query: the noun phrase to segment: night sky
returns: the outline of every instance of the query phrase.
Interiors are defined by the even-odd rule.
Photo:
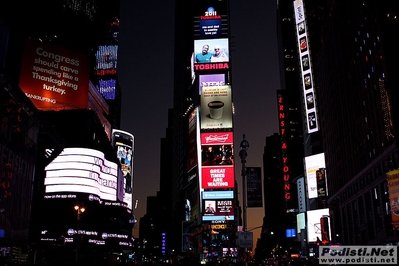
[[[125,1],[121,3],[118,68],[123,100],[122,105],[122,122],[121,129],[131,132],[135,137],[134,180],[134,198],[140,201],[135,213],[138,220],[146,213],[146,196],[155,196],[159,188],[160,139],[166,136],[167,118],[168,109],[173,107],[173,78],[174,10],[173,1]],[[235,109],[234,124],[235,144],[237,157],[239,152],[239,146],[244,133],[250,144],[246,166],[263,168],[262,160],[266,137],[278,132],[278,125],[276,91],[280,88],[278,66],[276,27],[276,0],[254,0],[248,1],[230,0],[230,31],[232,35],[231,59],[234,63],[232,89]],[[247,229],[261,226],[264,213],[263,208],[249,208],[247,212]],[[236,162],[236,177],[241,189],[241,165],[238,158]],[[253,231],[255,240],[261,235],[258,229]],[[133,233],[138,238],[138,228]],[[239,195],[242,204],[242,194],[240,190]]]

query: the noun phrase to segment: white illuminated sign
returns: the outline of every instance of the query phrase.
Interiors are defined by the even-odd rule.
[[[121,184],[118,184],[118,168],[117,164],[106,160],[103,153],[97,150],[82,148],[65,148],[61,154],[56,158],[45,168],[46,176],[44,183],[45,187],[45,193],[76,192],[95,194],[103,200],[116,201],[118,188]]]

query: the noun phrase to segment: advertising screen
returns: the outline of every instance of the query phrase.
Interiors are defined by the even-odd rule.
[[[201,133],[201,161],[202,167],[201,171],[202,175],[202,188],[234,188],[234,164],[233,153],[234,155],[233,146],[233,132],[212,132],[210,133]]]
[[[224,38],[220,39],[214,39],[194,40],[194,51],[195,55],[194,62],[196,64],[206,63],[210,63],[229,62],[229,47],[228,38]]]
[[[106,160],[103,153],[96,150],[84,148],[66,148],[45,168],[46,174],[44,183],[45,187],[45,193],[86,193],[96,195],[102,200],[116,201],[124,191],[119,188],[123,188],[123,179],[118,173],[120,170],[117,164]]]
[[[302,78],[303,84],[304,95],[304,99],[306,110],[307,125],[308,133],[317,132],[319,127],[317,114],[316,107],[314,84],[312,74],[312,70],[309,52],[310,48],[308,44],[307,34],[306,29],[306,22],[304,10],[303,1],[302,0],[294,1],[294,10],[296,21],[296,25],[298,40],[298,45],[301,63]]]
[[[324,238],[322,234],[325,233],[331,234],[329,226],[330,222],[329,219],[329,210],[330,209],[326,208],[325,209],[321,209],[309,211],[307,211],[307,220],[308,242],[316,242],[318,237],[320,241],[324,239]],[[325,232],[325,228],[323,228],[321,220],[322,217],[328,218],[328,228],[328,232]]]
[[[120,162],[123,175],[124,179],[124,194],[123,201],[127,204],[129,209],[132,209],[133,199],[132,201],[133,185],[133,171],[134,149],[134,137],[132,134],[125,131],[113,129],[112,134],[112,143],[117,155],[117,157]]]
[[[399,227],[399,170],[391,170],[393,171],[389,171],[386,175],[388,188],[391,213],[392,225],[394,229],[398,229]]]
[[[96,69],[98,70],[117,69],[117,61],[118,49],[118,45],[102,45],[104,46],[99,46],[97,51],[96,54]],[[112,73],[115,74],[117,73]]]
[[[202,92],[202,87],[217,86],[224,86],[225,84],[225,74],[209,74],[205,75],[199,75],[199,93],[201,96]]]
[[[202,87],[201,102],[200,108],[201,129],[222,129],[220,128],[228,129],[232,128],[232,104],[231,87],[229,84],[224,86],[220,86]]]
[[[59,47],[49,45],[31,40],[25,42],[19,85],[23,91],[38,109],[45,110],[87,108],[88,102],[89,72],[89,61],[87,57],[81,54]]]
[[[230,220],[234,220],[234,196],[233,191],[208,191],[202,193],[202,204],[203,208],[202,215],[202,220],[205,221],[219,220],[221,221]]]
[[[200,1],[195,4],[199,5],[195,7],[196,12],[196,16],[194,16],[194,35],[195,39],[214,38],[226,37],[228,36],[227,3],[226,1],[217,1],[219,2],[211,1]]]
[[[319,154],[314,155],[306,157],[305,156],[306,177],[307,182],[308,196],[309,199],[316,198],[318,197],[318,182],[317,180],[319,176],[317,173],[320,169],[324,169],[325,167],[325,161],[324,152]]]
[[[99,91],[104,98],[108,100],[115,100],[116,88],[116,80],[114,79],[108,79],[104,80],[100,79],[99,81],[98,88]]]

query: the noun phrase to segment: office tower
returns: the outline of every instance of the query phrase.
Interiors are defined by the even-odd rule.
[[[29,136],[34,151],[35,169],[29,175],[27,184],[32,190],[32,194],[26,193],[25,210],[32,210],[32,214],[24,219],[31,219],[30,228],[20,227],[30,236],[21,245],[29,242],[34,248],[28,251],[35,252],[39,249],[50,251],[45,254],[37,253],[35,258],[39,260],[46,256],[48,260],[59,260],[67,264],[76,259],[80,262],[93,259],[95,251],[101,251],[103,255],[115,248],[123,252],[132,248],[131,230],[133,225],[131,206],[123,201],[123,177],[118,159],[111,143],[111,129],[119,127],[120,115],[120,90],[117,80],[116,66],[119,2],[107,3],[92,1],[38,1],[26,3],[6,2],[0,11],[1,39],[1,56],[2,76],[7,86],[8,99],[18,99],[11,108],[35,118],[32,128],[26,128],[23,132],[29,132],[37,127]],[[7,226],[4,235],[5,239],[13,239],[13,229]],[[20,186],[10,186],[17,196],[27,189]],[[16,151],[20,148],[5,142],[8,150]],[[85,176],[88,165],[94,165],[92,174]],[[100,81],[113,78],[117,81],[112,83]],[[87,209],[73,209],[75,203]],[[8,219],[15,216],[7,212],[4,216]],[[58,254],[67,254],[66,257],[57,257]],[[8,159],[2,155],[4,163]],[[23,23],[19,17],[25,17]],[[75,170],[70,169],[71,164]]]

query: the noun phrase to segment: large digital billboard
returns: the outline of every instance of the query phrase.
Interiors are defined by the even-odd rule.
[[[221,221],[230,220],[234,220],[234,191],[206,191],[202,193],[202,204],[203,208],[202,215],[202,221],[210,221],[217,220]]]
[[[114,70],[111,72],[99,72],[96,74],[101,75],[101,73],[106,74],[116,74],[117,65],[118,45],[103,45],[98,47],[98,49],[96,53],[96,69],[99,70]]]
[[[24,49],[19,85],[23,91],[38,109],[43,110],[73,109],[80,108],[87,108],[88,102],[89,72],[89,61],[87,57],[83,55],[60,47],[56,47],[32,40],[27,40]]]
[[[209,188],[215,189],[216,188],[234,188],[234,162],[233,153],[234,155],[233,146],[233,132],[213,132],[211,133],[201,133],[201,149],[202,165],[201,169],[202,177],[202,188],[206,189]]]
[[[331,230],[329,225],[330,223],[330,217],[329,210],[330,209],[326,208],[324,209],[320,209],[309,211],[307,211],[307,226],[308,238],[308,242],[315,242],[319,239],[320,241],[326,239],[328,241],[331,235]],[[324,217],[328,222],[324,223]]]
[[[132,209],[133,199],[132,200],[133,186],[133,171],[134,149],[134,136],[130,133],[122,130],[112,129],[112,144],[116,152],[117,157],[120,162],[123,175],[124,179],[124,194],[123,201],[127,204],[129,209]]]
[[[194,7],[197,13],[194,17],[194,35],[195,39],[214,38],[219,38],[223,36],[227,37],[228,36],[227,3],[226,1],[221,1],[217,2],[213,1],[201,1],[197,3],[198,6]]]
[[[44,183],[46,194],[53,193],[59,193],[54,195],[56,199],[64,197],[68,198],[68,194],[60,196],[60,193],[85,193],[97,196],[102,200],[115,201],[123,198],[123,177],[117,164],[109,161],[104,158],[104,153],[96,150],[84,148],[66,148],[45,168],[46,174]]]
[[[295,0],[294,3],[294,10],[296,21],[297,37],[300,59],[303,87],[303,92],[305,105],[307,125],[308,133],[316,132],[319,129],[316,103],[313,77],[310,57],[308,41],[308,35],[306,29],[306,22],[303,3],[302,0]]]
[[[210,63],[229,62],[229,47],[228,38],[223,38],[219,39],[212,39],[194,40],[194,54],[195,52],[194,63],[197,64],[206,63]]]
[[[222,86],[226,85],[225,82],[225,74],[207,74],[205,75],[199,75],[199,93],[201,96],[202,92],[202,87],[217,86]]]
[[[306,178],[307,182],[308,198],[310,199],[319,197],[318,188],[318,179],[322,177],[326,184],[325,175],[322,176],[321,177],[319,173],[322,168],[324,174],[325,172],[325,160],[324,153],[319,153],[321,154],[318,154],[306,157],[305,158]]]
[[[201,120],[201,130],[216,129],[222,129],[220,128],[228,129],[232,128],[232,104],[231,85],[226,85],[224,86],[218,86],[202,87],[200,116]]]
[[[102,96],[107,100],[115,100],[116,90],[116,79],[100,79],[98,85],[98,89]]]

